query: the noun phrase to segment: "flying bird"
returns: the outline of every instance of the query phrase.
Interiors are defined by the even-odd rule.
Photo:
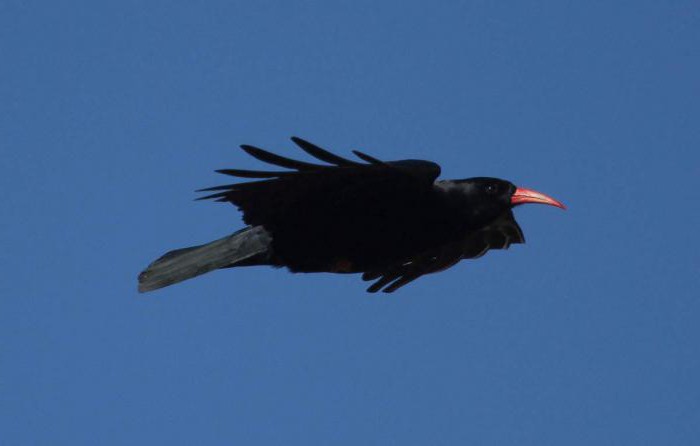
[[[324,164],[313,163],[287,158],[247,144],[240,146],[246,153],[261,161],[286,170],[266,171],[231,169],[217,170],[221,174],[255,180],[201,189],[209,194],[200,198],[233,204],[241,210],[246,227],[231,235],[204,245],[170,251],[150,265],[139,276],[139,292],[151,291],[221,268],[265,265],[285,268],[294,273],[328,272],[339,273],[361,273],[363,280],[373,282],[366,291],[390,293],[424,275],[448,269],[463,259],[476,259],[492,249],[506,249],[512,244],[524,243],[523,232],[514,218],[512,208],[525,203],[539,203],[566,209],[562,203],[542,193],[519,187],[502,179],[483,177],[454,180],[437,180],[441,170],[437,163],[421,160],[382,161],[359,151],[353,151],[358,161],[343,158],[300,138],[293,137],[292,141],[305,152]]]

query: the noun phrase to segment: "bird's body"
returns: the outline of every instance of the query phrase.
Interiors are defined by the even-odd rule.
[[[437,181],[441,167],[429,161],[413,160],[383,162],[359,152],[354,152],[364,163],[341,158],[303,140],[292,138],[302,149],[327,164],[313,164],[285,158],[251,146],[241,146],[245,151],[259,160],[292,170],[275,172],[228,169],[219,172],[234,176],[260,180],[205,189],[214,193],[202,198],[233,203],[243,212],[243,219],[250,229],[263,230],[269,237],[269,244],[259,246],[259,251],[240,259],[234,257],[225,267],[260,265],[286,267],[293,272],[363,273],[363,279],[376,281],[368,290],[391,292],[423,275],[448,268],[462,259],[479,257],[490,249],[503,249],[514,243],[524,243],[524,238],[511,210],[514,205],[524,202],[538,202],[564,207],[550,197],[525,189],[519,189],[509,182],[493,178]],[[157,272],[158,260],[140,276],[142,292],[188,278],[155,276],[174,275],[170,272]],[[174,255],[166,254],[165,258],[172,263]]]

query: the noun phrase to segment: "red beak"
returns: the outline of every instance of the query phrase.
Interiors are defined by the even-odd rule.
[[[522,188],[517,188],[511,197],[511,205],[517,205],[525,203],[535,203],[551,205],[564,209],[566,209],[565,205],[551,197],[539,192],[533,190]]]

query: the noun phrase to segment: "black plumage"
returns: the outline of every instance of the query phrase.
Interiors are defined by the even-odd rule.
[[[419,160],[383,161],[358,151],[353,152],[361,161],[350,160],[331,153],[307,141],[294,137],[291,141],[323,164],[300,161],[281,156],[253,146],[243,145],[242,149],[257,160],[288,170],[270,171],[224,169],[216,171],[226,175],[256,180],[201,189],[209,194],[200,198],[232,203],[242,211],[244,222],[257,232],[264,231],[269,240],[248,252],[237,252],[224,267],[263,265],[286,267],[293,272],[362,273],[363,280],[374,281],[367,291],[391,292],[424,275],[446,269],[463,259],[477,258],[491,249],[507,249],[511,244],[524,243],[524,238],[511,210],[513,206],[526,202],[538,202],[563,207],[559,202],[537,192],[518,188],[508,181],[487,177],[437,181],[441,168],[434,162]],[[166,277],[173,272],[158,271],[158,260],[139,276],[143,292],[183,280],[189,277]],[[234,237],[228,253],[236,252]]]

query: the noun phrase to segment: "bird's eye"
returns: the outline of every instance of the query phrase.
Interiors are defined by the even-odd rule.
[[[489,184],[485,186],[485,189],[486,193],[491,194],[495,194],[497,191],[497,187],[493,184]]]

